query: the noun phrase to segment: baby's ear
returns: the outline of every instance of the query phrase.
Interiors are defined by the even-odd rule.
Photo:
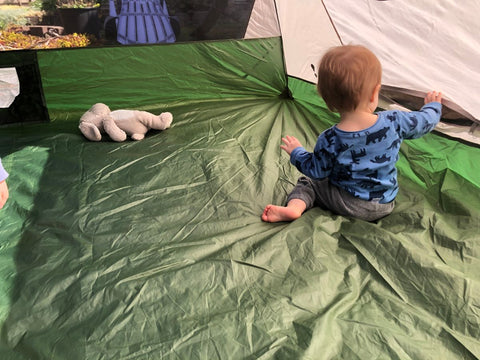
[[[381,84],[377,84],[374,89],[370,99],[370,102],[374,102],[375,100],[378,96],[381,88]]]

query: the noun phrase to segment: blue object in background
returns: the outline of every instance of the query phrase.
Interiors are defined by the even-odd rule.
[[[165,43],[173,43],[176,39],[170,20],[165,0],[122,0],[120,13],[117,15],[115,4],[115,0],[109,0],[109,18],[115,18],[117,33],[117,41],[122,44],[142,44]]]

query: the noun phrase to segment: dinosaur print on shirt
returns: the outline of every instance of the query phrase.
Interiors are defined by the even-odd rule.
[[[379,142],[387,138],[387,133],[390,128],[389,127],[385,127],[371,134],[368,134],[366,140],[366,145],[367,145],[372,142],[374,143]]]

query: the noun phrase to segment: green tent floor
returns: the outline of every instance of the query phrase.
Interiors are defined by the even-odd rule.
[[[171,129],[150,133],[142,142],[89,142],[78,132],[76,121],[54,121],[50,123],[3,128],[0,133],[0,155],[9,175],[10,200],[0,214],[0,283],[1,359],[472,359],[480,358],[480,185],[479,172],[480,150],[433,134],[402,144],[399,171],[400,191],[394,213],[374,224],[344,217],[316,208],[292,223],[265,224],[259,217],[266,203],[282,204],[299,175],[279,146],[282,135],[293,134],[311,148],[319,132],[336,120],[314,96],[314,89],[292,80],[295,100],[273,97],[181,103],[168,109],[175,115]]]

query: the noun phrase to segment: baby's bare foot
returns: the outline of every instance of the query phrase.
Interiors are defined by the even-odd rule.
[[[272,205],[267,205],[265,208],[263,213],[261,217],[264,222],[270,222],[293,221],[301,216],[301,210],[299,213],[298,209],[288,207]]]

